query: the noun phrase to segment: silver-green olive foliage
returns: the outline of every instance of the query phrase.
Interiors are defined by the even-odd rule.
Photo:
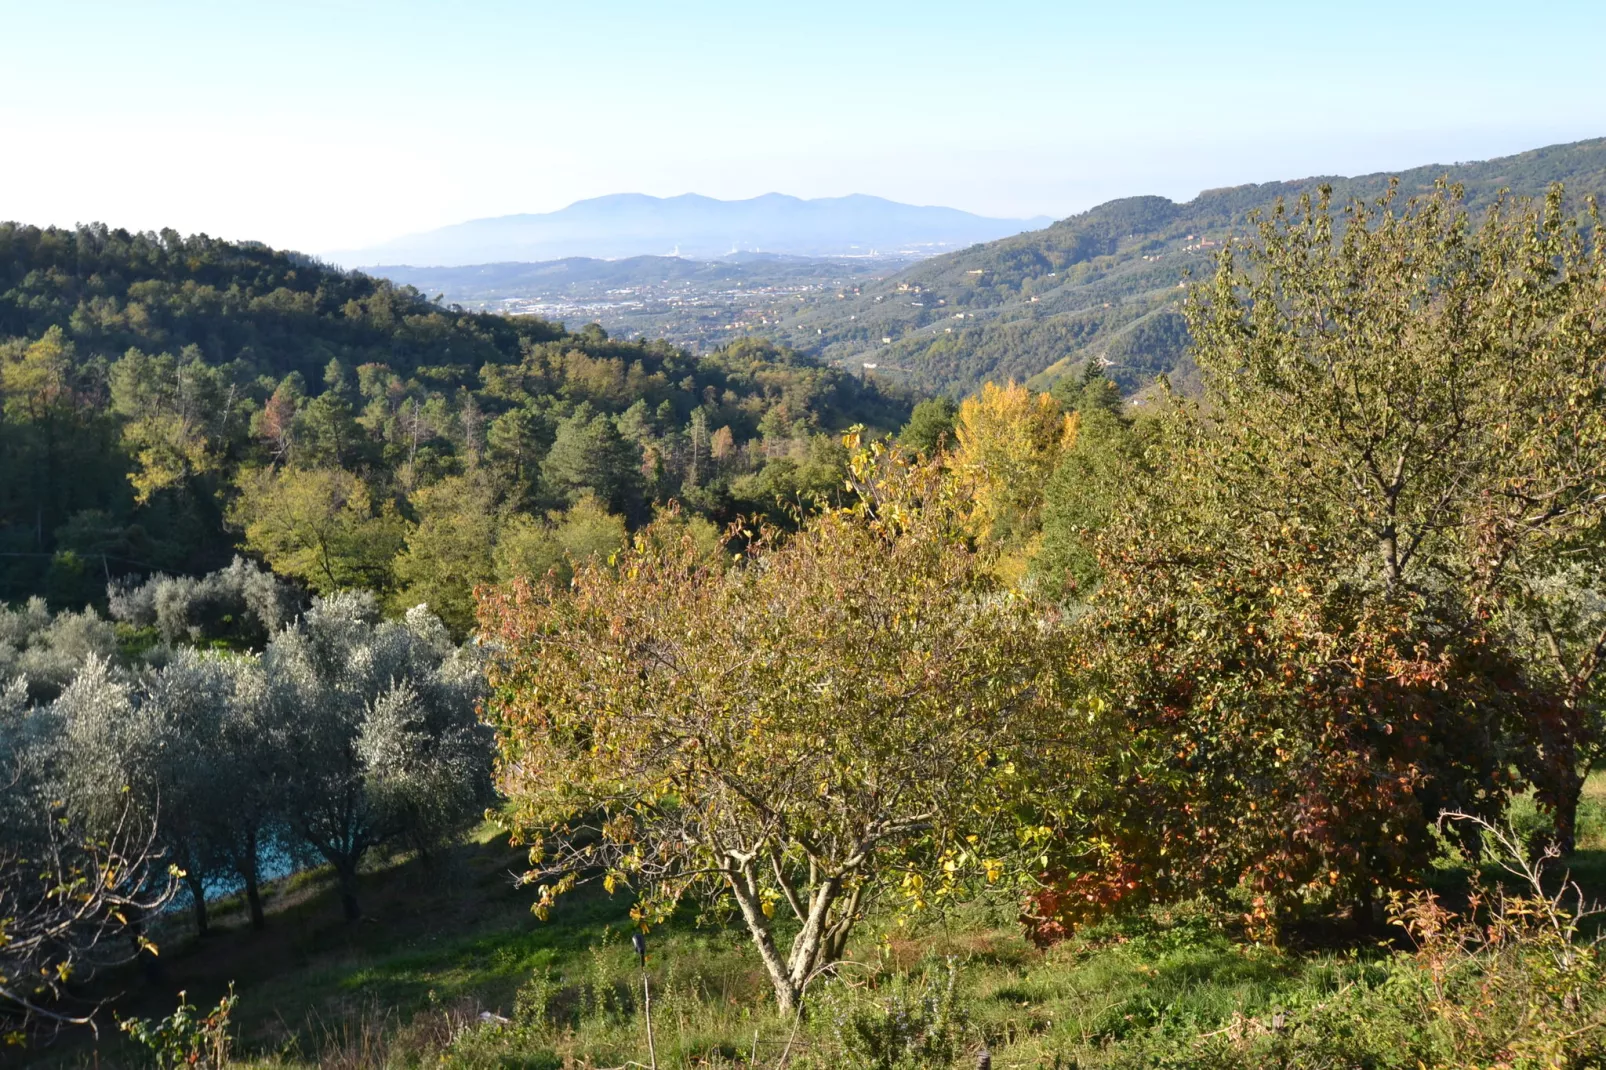
[[[403,621],[380,621],[376,600],[369,594],[343,593],[322,600],[298,622],[277,635],[262,656],[268,703],[287,737],[286,818],[296,836],[336,869],[348,917],[357,916],[356,879],[359,865],[371,848],[398,842],[426,851],[476,817],[489,796],[489,733],[477,721],[475,707],[482,685],[481,667],[472,650],[455,647],[444,625],[422,606],[410,610]]]
[[[28,704],[26,681],[20,678],[0,687],[0,1039],[4,1043],[91,1023],[95,1004],[75,997],[74,985],[103,969],[129,961],[148,947],[138,923],[169,900],[174,884],[153,824],[128,797],[93,820],[62,798],[66,777],[61,716],[55,709]]]

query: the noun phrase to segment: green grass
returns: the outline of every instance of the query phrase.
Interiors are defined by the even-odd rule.
[[[878,918],[863,925],[849,963],[810,994],[811,1013],[801,1025],[773,1014],[769,989],[743,934],[732,927],[697,926],[688,918],[652,932],[649,963],[659,1066],[721,1067],[774,1066],[785,1050],[793,1067],[974,1065],[974,1052],[987,1043],[998,1067],[1208,1066],[1177,1055],[1229,1040],[1249,1048],[1280,1014],[1312,1019],[1331,1005],[1358,1006],[1400,980],[1382,948],[1273,949],[1245,942],[1229,918],[1194,905],[1108,922],[1046,951],[1022,940],[1010,902],[998,900],[908,929]],[[243,1061],[282,1066],[612,1067],[648,1060],[639,973],[628,944],[628,898],[585,889],[564,900],[547,923],[529,914],[530,893],[512,884],[522,858],[486,829],[433,860],[390,859],[363,877],[364,920],[345,924],[327,874],[313,871],[279,882],[270,892],[268,930],[254,933],[231,903],[214,910],[218,930],[203,941],[186,935],[187,914],[166,920],[159,980],[131,974],[107,979],[119,1015],[156,1017],[171,1012],[182,989],[196,1006],[209,1006],[235,984],[237,1052]],[[1590,782],[1573,870],[1591,892],[1606,888],[1606,776]],[[113,1026],[94,1049],[84,1042],[31,1056],[40,1069],[133,1065]],[[1330,1025],[1349,1044],[1389,1050],[1367,1031],[1393,1028],[1386,1002]],[[897,1047],[909,1022],[929,1040],[920,1062],[877,1062],[877,1045]],[[1520,804],[1513,812],[1519,823],[1535,819]],[[482,1024],[482,1010],[510,1021]]]

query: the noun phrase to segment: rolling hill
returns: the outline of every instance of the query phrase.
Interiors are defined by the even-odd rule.
[[[770,334],[854,368],[868,366],[925,390],[964,393],[988,379],[1030,380],[1042,387],[1091,358],[1103,358],[1123,390],[1135,391],[1163,372],[1185,386],[1194,373],[1186,360],[1187,331],[1177,310],[1186,278],[1209,271],[1215,250],[1231,233],[1243,233],[1249,213],[1329,182],[1337,199],[1377,197],[1387,189],[1391,175],[1327,176],[1209,190],[1183,204],[1152,195],[1112,201],[1044,228],[924,260],[885,279],[814,302]],[[1575,204],[1587,194],[1606,194],[1606,138],[1554,146],[1484,162],[1423,166],[1398,174],[1403,193],[1429,190],[1442,174],[1465,186],[1470,204],[1484,206],[1504,187],[1523,195],[1541,194],[1553,182],[1564,182]]]
[[[389,593],[403,528],[470,477],[476,502],[453,512],[453,521],[548,515],[591,493],[623,522],[645,520],[661,496],[724,522],[820,487],[837,488],[835,432],[858,423],[893,430],[909,418],[906,399],[805,355],[729,332],[720,348],[698,356],[659,340],[623,340],[592,328],[573,332],[540,317],[481,314],[427,299],[415,290],[256,243],[87,225],[70,230],[0,222],[0,603],[42,595],[61,607],[104,603],[108,581],[127,575],[204,573],[225,566],[248,541],[231,513],[267,484],[251,482],[264,471],[334,490],[348,517],[386,535],[368,545],[363,585]],[[466,628],[469,585],[427,598],[438,609],[456,597]],[[296,564],[280,558],[281,573],[303,578]],[[717,467],[709,458],[716,437],[723,443]]]

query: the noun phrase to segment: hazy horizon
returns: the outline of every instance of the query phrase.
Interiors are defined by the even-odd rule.
[[[106,223],[136,229],[175,228],[317,252],[357,248],[469,220],[556,211],[577,201],[626,192],[742,200],[773,191],[808,199],[858,193],[998,218],[1064,217],[1115,197],[1152,193],[1183,201],[1208,188],[1320,174],[1359,174],[1498,156],[1606,134],[1599,110],[1606,70],[1584,62],[1533,66],[1513,61],[1562,28],[1577,42],[1606,34],[1606,6],[1566,1],[1515,24],[1492,4],[1427,4],[1408,11],[1372,1],[1348,10],[1342,27],[1279,4],[1238,2],[1224,12],[1171,2],[1136,10],[1035,2],[987,19],[960,5],[813,5],[805,17],[738,4],[572,6],[481,1],[454,6],[450,20],[421,3],[291,2],[256,11],[185,2],[133,6],[68,0],[48,6],[0,0],[0,11],[18,43],[0,76],[0,115],[19,163],[0,172],[0,217],[40,224]]]

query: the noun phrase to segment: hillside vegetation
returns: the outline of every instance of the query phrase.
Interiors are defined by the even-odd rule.
[[[909,926],[883,917],[850,950],[843,984],[827,991],[801,1028],[768,1012],[769,986],[732,927],[681,917],[653,931],[648,946],[656,1049],[660,1067],[775,1068],[790,1045],[789,1064],[811,1070],[973,1067],[984,1046],[997,1066],[1115,1068],[1400,1067],[1450,1065],[1484,1039],[1459,1024],[1433,995],[1433,970],[1450,970],[1458,982],[1474,974],[1489,951],[1438,942],[1420,951],[1385,948],[1311,928],[1285,948],[1247,944],[1235,921],[1195,904],[1108,921],[1048,948],[1025,941],[1006,898]],[[252,931],[238,898],[218,903],[211,937],[193,941],[176,923],[160,931],[162,972],[118,1006],[123,1016],[165,1017],[184,991],[191,1004],[210,1010],[231,988],[239,998],[229,1026],[239,1067],[524,1067],[550,1070],[646,1063],[647,1029],[627,899],[595,889],[565,904],[545,923],[530,916],[527,896],[506,879],[522,858],[488,827],[428,861],[400,855],[379,860],[360,878],[368,923],[343,925],[331,873],[316,871],[267,886],[268,928]],[[36,1070],[71,1070],[95,1064],[115,1070],[149,1065],[138,1047],[108,1033],[94,1054],[81,1042],[18,1058]],[[1587,832],[1575,863],[1591,896],[1606,888],[1606,782],[1596,782],[1589,796]],[[1484,1007],[1521,1012],[1532,991],[1517,991],[1518,974],[1505,973],[1512,987]]]
[[[316,393],[294,374],[243,379],[204,352],[99,354],[86,320],[43,321],[4,351],[7,448],[25,447],[35,492],[59,486],[69,446],[123,462],[130,528],[155,506],[214,511],[248,554],[204,575],[122,576],[58,545],[37,583],[108,581],[82,611],[34,597],[0,613],[0,1030],[30,1055],[115,1021],[126,1042],[75,1049],[80,1063],[216,1070],[241,1062],[338,1067],[844,1067],[885,1070],[984,1065],[1216,1068],[1582,1068],[1606,1062],[1606,948],[1589,896],[1601,886],[1601,769],[1606,737],[1606,234],[1555,186],[1541,199],[1499,198],[1485,212],[1442,181],[1425,195],[1336,204],[1322,192],[1257,223],[1179,309],[1202,396],[1158,389],[1134,407],[1096,361],[1042,391],[1017,382],[919,402],[895,437],[858,424],[833,437],[816,427],[899,409],[880,389],[763,342],[741,342],[703,359],[586,332],[517,340],[517,352],[460,373],[330,361]],[[453,328],[482,321],[379,285],[372,290]],[[183,242],[105,235],[189,263]]]
[[[559,561],[565,549],[607,550],[672,497],[714,524],[835,489],[842,448],[826,434],[856,423],[895,429],[908,409],[861,379],[769,344],[742,342],[700,358],[662,343],[618,343],[594,327],[574,333],[539,319],[472,314],[425,300],[418,292],[257,245],[85,227],[73,231],[0,225],[0,594],[10,601],[41,593],[60,606],[102,601],[108,579],[157,571],[194,573],[224,566],[241,546],[315,590],[331,590],[358,581],[382,594],[436,603],[460,631],[469,625],[469,589],[504,569]]]
[[[1043,388],[1089,359],[1109,361],[1109,375],[1128,393],[1166,373],[1180,386],[1197,385],[1197,373],[1186,357],[1187,334],[1179,312],[1187,280],[1210,274],[1214,257],[1229,237],[1249,234],[1248,215],[1328,184],[1339,201],[1380,197],[1397,176],[1403,195],[1428,192],[1443,175],[1465,187],[1469,206],[1481,210],[1503,188],[1522,195],[1541,195],[1551,183],[1564,182],[1576,207],[1586,195],[1606,193],[1606,138],[1540,149],[1485,162],[1424,166],[1395,175],[1331,176],[1209,190],[1182,205],[1156,195],[1115,200],[1038,230],[939,256],[810,308],[774,336],[848,364],[874,363],[879,374],[899,374],[923,390],[963,395],[987,380],[1031,381]]]

